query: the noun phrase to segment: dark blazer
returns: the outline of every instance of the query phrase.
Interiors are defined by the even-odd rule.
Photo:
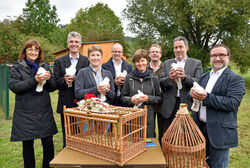
[[[114,67],[112,58],[110,58],[108,62],[104,63],[102,66],[102,68],[111,72],[114,79],[116,76],[115,69]],[[122,65],[121,69],[122,73],[124,69],[125,70],[129,73],[128,74],[132,71],[132,66],[129,64],[122,58]]]
[[[218,79],[213,88],[210,95],[208,92],[206,99],[203,101],[203,105],[206,106],[207,112],[207,120],[206,124],[208,137],[212,146],[216,148],[223,149],[229,149],[227,148],[238,146],[237,120],[237,116],[238,108],[245,93],[245,83],[242,77],[233,72],[228,68],[226,68]],[[209,72],[202,75],[198,82],[205,89],[210,76]],[[199,118],[198,113],[193,113],[195,121],[199,126]]]
[[[87,67],[80,70],[76,77],[75,84],[75,95],[78,100],[84,99],[85,94],[93,94],[97,96],[99,95],[99,91],[98,93],[96,82],[94,78],[93,71],[92,71],[90,66]],[[111,72],[110,72],[106,70],[102,69],[102,74],[103,80],[106,76],[107,77],[110,79],[110,91],[106,94],[107,100],[108,104],[109,103],[114,100],[115,95],[114,88],[114,84]]]
[[[111,72],[114,80],[116,76],[116,74],[112,58],[110,58],[108,62],[104,63],[102,66],[102,68]],[[127,72],[128,75],[132,70],[132,66],[129,64],[122,58],[121,72],[123,72],[125,69]],[[118,99],[117,96],[118,87],[114,84],[115,88],[115,96],[116,96],[113,102],[111,103],[114,105],[122,105],[118,103],[116,99]],[[122,85],[121,88],[122,90]]]
[[[175,81],[171,81],[169,76],[170,66],[172,63],[176,63],[176,59],[169,59],[164,62],[164,68],[162,72],[162,77],[160,80],[160,84],[164,94],[161,113],[163,117],[168,118],[170,117],[173,111],[176,101],[176,97],[178,89],[177,85]],[[187,99],[187,95],[193,85],[193,82],[197,81],[200,76],[201,76],[202,72],[202,65],[201,61],[196,59],[190,58],[188,57],[186,61],[184,69],[186,76],[186,77],[182,82],[182,88],[180,91],[180,102],[182,103],[186,103],[190,106],[188,108],[190,109],[191,104]]]
[[[57,83],[57,87],[59,91],[59,95],[58,99],[57,110],[58,113],[63,113],[63,107],[65,104],[67,108],[74,107],[77,105],[74,102],[75,96],[74,94],[75,82],[73,82],[72,87],[68,87],[68,86],[64,79],[64,75],[66,74],[65,69],[71,66],[70,57],[69,59],[69,54],[66,55],[57,59],[56,60],[54,64],[54,73]],[[80,69],[88,66],[89,64],[88,58],[80,54],[78,62],[76,66],[76,75]]]
[[[38,93],[35,90],[38,84],[36,81],[34,76],[32,76],[30,67],[26,63],[24,60],[15,62],[13,65],[10,72],[9,87],[12,92],[15,93],[15,106],[13,118],[13,122],[11,136],[11,141],[23,141],[35,139],[42,138],[53,135],[57,133],[57,129],[53,114],[53,111],[51,105],[51,101],[49,92],[53,92],[56,88],[57,85],[53,75],[51,73],[51,78],[47,81],[43,87],[43,91]],[[45,63],[39,63],[39,67],[43,67],[48,71],[50,71],[49,66]]]

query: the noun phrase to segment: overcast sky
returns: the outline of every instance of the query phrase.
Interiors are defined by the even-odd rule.
[[[119,17],[122,22],[124,30],[125,35],[128,36],[133,36],[133,34],[126,30],[127,26],[127,24],[125,20],[124,21],[122,17],[121,12],[126,6],[126,0],[50,0],[51,5],[55,5],[57,9],[57,13],[60,20],[59,24],[68,24],[72,18],[74,18],[77,12],[81,8],[91,7],[91,6],[97,4],[95,3],[101,2],[106,4],[114,11],[115,15]],[[10,16],[13,20],[15,16],[20,16],[18,15],[22,14],[22,10],[25,6],[25,2],[27,2],[27,0],[1,0],[0,5],[0,21],[1,21],[8,16]]]

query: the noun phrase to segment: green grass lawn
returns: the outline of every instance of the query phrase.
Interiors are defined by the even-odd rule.
[[[231,149],[230,154],[229,168],[245,168],[249,167],[250,163],[250,139],[249,135],[250,131],[250,105],[249,107],[250,101],[250,73],[243,75],[243,76],[247,84],[247,91],[240,106],[238,114],[238,120],[239,142],[239,146]],[[22,146],[21,142],[10,142],[10,136],[11,132],[12,120],[14,104],[14,96],[12,93],[10,96],[10,120],[5,119],[4,113],[0,112],[0,168],[16,168],[23,167],[22,152]],[[55,112],[56,107],[57,103],[57,96],[58,96],[57,92],[51,93],[52,103],[54,111],[54,116],[56,121],[59,132],[54,136],[55,154],[56,156],[62,149],[62,136],[60,120],[60,115]],[[42,147],[40,139],[36,140],[34,146],[35,149],[36,167],[40,168],[42,164]]]

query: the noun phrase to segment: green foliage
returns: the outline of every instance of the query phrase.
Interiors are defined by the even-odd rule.
[[[48,63],[55,60],[55,56],[52,54],[56,51],[57,51],[62,48],[60,45],[57,45],[53,44],[47,39],[43,37],[36,34],[30,34],[26,35],[26,34],[20,32],[17,27],[16,28],[17,22],[15,21],[5,20],[5,22],[0,23],[0,58],[3,62],[8,61],[13,62],[17,60],[20,52],[23,47],[24,43],[29,39],[33,39],[38,41],[40,43],[44,53],[45,53],[45,61]]]
[[[25,23],[27,33],[34,33],[39,34],[45,37],[48,37],[49,32],[53,31],[53,30],[56,26],[56,25],[59,21],[56,11],[56,7],[54,6],[51,7],[50,2],[49,0],[28,0],[25,5],[27,6],[24,8],[23,9],[23,16]]]
[[[236,36],[230,37],[226,39],[225,38],[225,43],[228,43],[231,51],[231,61],[232,59],[238,69],[243,73],[247,73],[250,63],[250,57],[249,53],[250,49],[250,38],[249,34],[248,36],[244,35],[246,36]]]
[[[83,38],[83,42],[84,41],[92,42],[95,41],[119,40],[124,47],[124,52],[127,52],[127,44],[126,44],[122,25],[120,20],[109,7],[105,4],[101,3],[97,3],[96,5],[89,8],[82,9],[82,8],[78,11],[75,17],[71,20],[71,24],[67,25],[67,29],[70,31],[76,31],[82,34]]]
[[[52,32],[50,32],[47,39],[53,44],[55,44],[59,46],[61,46],[61,48],[59,49],[67,48],[67,36],[69,32],[70,31],[65,28],[55,27]]]
[[[6,20],[5,19],[5,23],[0,23],[0,60],[4,61],[2,62],[8,61],[12,62],[15,60],[17,60],[20,50],[21,52],[21,47],[18,45],[20,44],[19,41],[21,40],[22,36],[16,28],[12,26],[10,21]]]
[[[241,59],[242,61],[237,62],[241,72],[246,72],[250,65],[245,63],[241,58],[247,59],[247,53],[249,53],[249,32],[249,1],[241,0],[237,1],[231,0],[223,0],[219,1],[213,0],[147,0],[129,0],[126,8],[123,12],[125,16],[130,22],[129,27],[132,32],[138,35],[138,38],[147,43],[158,43],[168,49],[168,53],[163,55],[165,59],[173,57],[172,46],[173,45],[172,40],[177,36],[182,35],[186,37],[191,44],[188,54],[192,57],[202,60],[203,65],[207,66],[209,62],[208,56],[210,47],[217,43],[222,42],[232,48],[232,54],[234,54],[234,61]],[[241,52],[234,53],[237,51],[245,51]]]

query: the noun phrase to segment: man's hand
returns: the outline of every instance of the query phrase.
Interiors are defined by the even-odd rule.
[[[125,77],[119,76],[115,78],[115,82],[114,80],[116,86],[120,86],[123,85],[125,81]]]
[[[206,98],[207,94],[207,92],[205,90],[201,93],[197,92],[193,89],[191,88],[190,92],[190,96],[197,100],[202,101]]]
[[[75,79],[75,76],[72,76],[65,74],[64,78],[67,84],[68,84],[72,83]]]
[[[184,69],[180,67],[178,67],[176,68],[177,78],[180,78],[181,80],[185,79],[186,76],[185,73]]]
[[[171,81],[175,81],[176,78],[177,80],[177,74],[175,69],[173,68],[171,68],[169,72],[170,79]]]

